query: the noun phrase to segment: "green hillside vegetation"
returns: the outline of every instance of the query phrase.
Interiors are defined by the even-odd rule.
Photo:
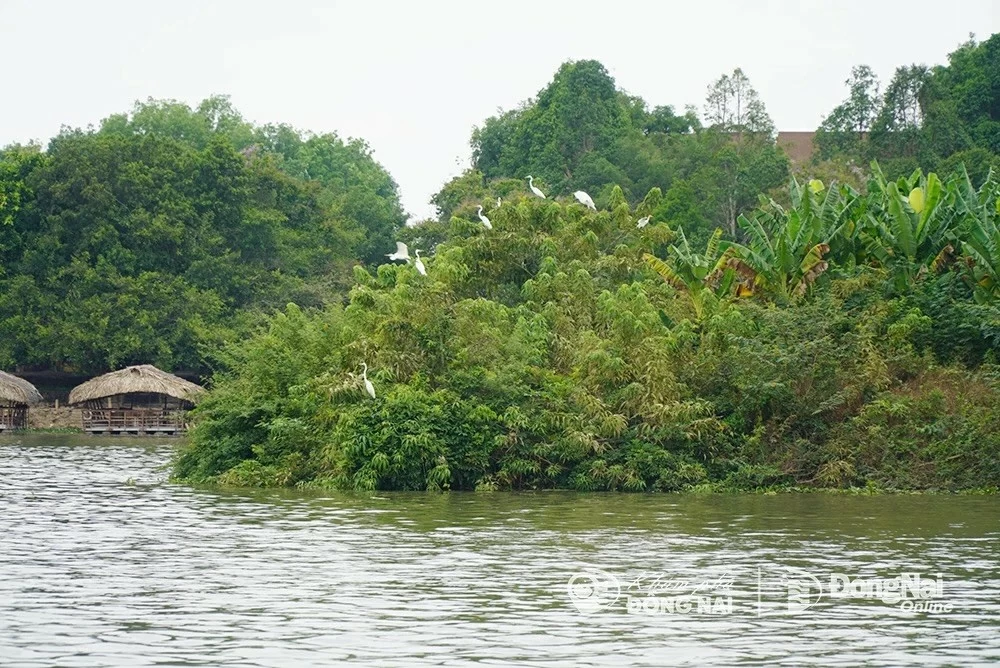
[[[268,332],[227,350],[228,371],[216,376],[214,390],[197,412],[197,425],[175,468],[176,479],[236,485],[300,485],[354,489],[534,489],[623,490],[756,489],[798,485],[954,490],[995,486],[1000,478],[1000,388],[995,364],[1000,324],[996,302],[1000,256],[998,181],[992,174],[978,189],[961,170],[943,180],[931,172],[888,181],[876,166],[865,193],[837,184],[791,182],[782,205],[767,197],[739,221],[743,241],[725,241],[720,232],[699,246],[657,216],[664,197],[654,188],[633,208],[622,190],[613,188],[594,213],[569,198],[540,200],[519,191],[502,204],[481,200],[494,228],[489,232],[473,217],[452,217],[423,277],[410,264],[384,264],[374,272],[358,267],[349,305],[309,312],[293,305],[271,320]],[[369,398],[362,385],[361,362],[367,363],[378,398]],[[635,219],[652,213],[652,224],[639,230]]]
[[[588,60],[564,63],[548,86],[518,108],[488,119],[472,133],[473,168],[444,186],[433,200],[444,223],[455,213],[463,215],[484,196],[494,198],[519,190],[522,179],[531,174],[544,192],[569,193],[579,189],[588,192],[599,206],[606,206],[615,187],[620,188],[629,202],[636,205],[651,188],[660,188],[663,193],[655,215],[673,225],[683,223],[690,237],[705,241],[717,226],[736,237],[738,215],[755,207],[758,195],[785,184],[789,171],[788,161],[775,143],[772,122],[751,83],[741,69],[720,77],[709,88],[704,125],[694,107],[688,107],[682,115],[669,105],[650,109],[644,100],[621,91],[600,63]]]
[[[1000,168],[1000,33],[982,42],[971,39],[949,55],[949,64],[931,67],[921,64],[899,66],[884,89],[872,69],[864,64],[854,67],[847,82],[848,97],[825,118],[818,132],[819,157],[853,162],[862,166],[874,159],[879,160],[885,172],[893,175],[906,174],[918,167],[948,173],[963,163],[974,181],[981,182],[991,168]]]
[[[292,301],[311,308],[342,300],[349,283],[351,265],[360,260],[372,261],[392,247],[392,238],[404,219],[394,182],[360,141],[345,142],[334,135],[304,135],[286,126],[254,127],[243,120],[224,98],[210,98],[193,110],[179,103],[151,101],[137,105],[131,114],[108,117],[97,130],[65,130],[43,152],[33,146],[12,146],[0,151],[0,367],[43,368],[96,373],[131,363],[153,363],[169,369],[203,370],[221,343],[238,339],[259,316]]]

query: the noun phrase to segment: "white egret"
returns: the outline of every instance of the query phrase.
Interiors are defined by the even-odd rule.
[[[573,193],[574,196],[579,202],[592,210],[596,211],[596,207],[591,197],[584,191],[580,190]]]
[[[400,260],[408,261],[410,257],[409,254],[407,245],[404,243],[396,241],[396,246],[397,248],[395,252],[391,254],[387,254],[388,258],[393,261]]]
[[[646,216],[641,218],[637,221],[637,228],[642,228],[646,226],[651,220],[651,215]]]
[[[500,209],[502,201],[500,197],[497,197],[496,204],[496,208]]]
[[[529,184],[529,188],[532,193],[536,196],[542,199],[546,198],[545,194],[538,188],[533,185],[533,178],[530,174],[527,178]]]
[[[367,377],[367,364],[363,362],[362,364],[363,370],[363,379],[366,392],[374,399],[376,398],[376,395],[374,387],[371,381]]]
[[[425,267],[419,255],[421,251],[419,248],[415,252],[416,258],[414,263],[417,270],[420,275],[426,276],[427,274]]]
[[[492,230],[492,226],[491,222],[488,217],[487,217],[482,214],[483,208],[482,206],[478,206],[478,216],[481,221],[487,230]]]

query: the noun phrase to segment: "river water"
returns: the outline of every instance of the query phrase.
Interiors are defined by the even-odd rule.
[[[984,665],[1000,661],[1000,503],[995,497],[846,495],[710,496],[547,493],[333,495],[285,491],[227,491],[194,489],[166,483],[166,466],[176,446],[164,440],[122,440],[74,436],[8,436],[0,439],[0,666],[126,666],[529,665],[534,666],[759,664],[780,665]]]

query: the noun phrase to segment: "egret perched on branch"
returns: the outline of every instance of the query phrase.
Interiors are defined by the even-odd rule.
[[[363,362],[362,364],[363,370],[363,379],[366,392],[370,395],[372,399],[376,399],[376,395],[374,387],[371,381],[367,377],[367,364]]]
[[[408,261],[410,257],[409,254],[407,245],[404,243],[396,241],[396,246],[397,248],[395,252],[391,254],[387,254],[388,258],[393,261],[400,260]]]
[[[416,258],[414,263],[417,270],[420,275],[426,276],[427,274],[425,267],[419,255],[422,250],[418,249],[415,252]]]
[[[492,226],[491,222],[488,217],[487,217],[482,214],[483,208],[482,206],[478,206],[478,216],[481,221],[487,230],[492,230]]]
[[[530,174],[527,178],[529,184],[529,188],[532,193],[536,196],[542,199],[546,198],[545,194],[538,188],[533,185],[533,178]]]
[[[637,222],[637,228],[642,228],[646,226],[650,222],[651,216],[647,214],[647,216],[640,218]]]
[[[596,211],[596,207],[591,197],[584,191],[580,190],[573,193],[574,196],[579,202],[592,210]]]

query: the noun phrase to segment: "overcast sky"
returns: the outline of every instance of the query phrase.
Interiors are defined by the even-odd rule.
[[[868,63],[886,83],[897,65],[915,62],[938,64],[973,31],[980,40],[1000,30],[998,0],[881,2],[877,1],[664,2],[660,1],[551,2],[512,0],[497,2],[257,1],[61,2],[0,0],[0,39],[5,63],[0,78],[0,144],[49,139],[63,124],[84,127],[148,97],[176,99],[193,104],[214,93],[228,94],[245,117],[255,122],[287,122],[299,128],[364,138],[400,185],[405,208],[420,217],[433,213],[427,199],[448,179],[468,166],[470,129],[501,108],[509,109],[545,86],[563,60],[594,58],[604,63],[620,87],[654,105],[702,105],[707,85],[722,73],[741,66],[761,95],[779,130],[811,130],[844,95],[843,81],[854,64]]]

